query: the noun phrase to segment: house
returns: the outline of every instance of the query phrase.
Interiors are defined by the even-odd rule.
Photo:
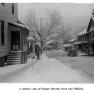
[[[66,51],[68,51],[72,49],[76,49],[76,45],[74,45],[76,41],[76,37],[72,38],[72,39],[68,41],[63,44],[63,49]]]
[[[78,48],[80,49],[77,49],[84,53],[90,55],[94,55],[94,11],[93,9],[92,16],[93,17],[91,17],[87,28],[81,32],[77,35],[77,41],[75,45],[78,45]]]
[[[90,55],[94,55],[94,10],[93,8],[92,15],[92,16],[90,20],[87,28],[88,40],[88,54]]]
[[[23,25],[19,23],[17,23],[18,19],[18,8],[16,3],[0,3],[0,66],[2,66],[6,63],[10,63],[10,64],[15,62],[16,63],[23,63],[25,62],[27,57],[26,58],[27,50],[28,50],[27,47],[27,43],[28,29]]]
[[[81,51],[81,52],[89,54],[88,53],[88,38],[87,29],[85,29],[77,35],[77,39],[75,43],[74,44],[77,48],[77,50]]]

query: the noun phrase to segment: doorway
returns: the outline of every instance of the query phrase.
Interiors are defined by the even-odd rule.
[[[11,31],[11,51],[19,51],[20,49],[20,32],[18,31]]]

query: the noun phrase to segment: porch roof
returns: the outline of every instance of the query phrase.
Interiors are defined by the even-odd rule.
[[[75,36],[74,38],[69,41],[69,42],[73,42],[76,41],[77,38]]]
[[[74,45],[78,44],[89,43],[86,41],[82,41],[84,42],[75,42]]]
[[[75,42],[74,45],[83,43],[81,42]]]
[[[87,33],[87,29],[84,29],[82,32],[78,33],[78,37],[79,36],[83,35]]]
[[[22,24],[16,23],[12,23],[15,25],[21,27],[26,28],[26,26]]]
[[[9,23],[15,26],[27,29],[29,31],[28,27],[23,24],[17,23]]]

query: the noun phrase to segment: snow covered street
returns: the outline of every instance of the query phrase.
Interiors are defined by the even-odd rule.
[[[82,71],[77,71],[79,70],[74,69],[68,64],[66,64],[66,61],[69,62],[71,61],[68,61],[67,57],[63,60],[66,60],[62,63],[61,61],[54,58],[48,58],[44,53],[41,58],[41,60],[35,61],[37,60],[33,61],[30,59],[28,60],[26,64],[14,65],[8,66],[1,68],[0,69],[0,82],[5,83],[30,83],[28,82],[33,83],[87,83],[92,81],[89,79],[88,78]]]

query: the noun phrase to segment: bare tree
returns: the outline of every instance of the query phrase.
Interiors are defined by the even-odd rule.
[[[62,17],[59,12],[55,11],[51,12],[50,12],[47,18],[40,18],[36,17],[35,13],[33,12],[29,13],[26,19],[25,24],[29,27],[31,31],[30,36],[34,38],[39,44],[40,42],[41,50],[41,54],[43,50],[43,47],[49,40],[54,39],[57,37],[61,35],[61,32],[63,35],[64,31],[63,32],[64,28],[63,30],[64,26],[63,25],[63,21]]]

